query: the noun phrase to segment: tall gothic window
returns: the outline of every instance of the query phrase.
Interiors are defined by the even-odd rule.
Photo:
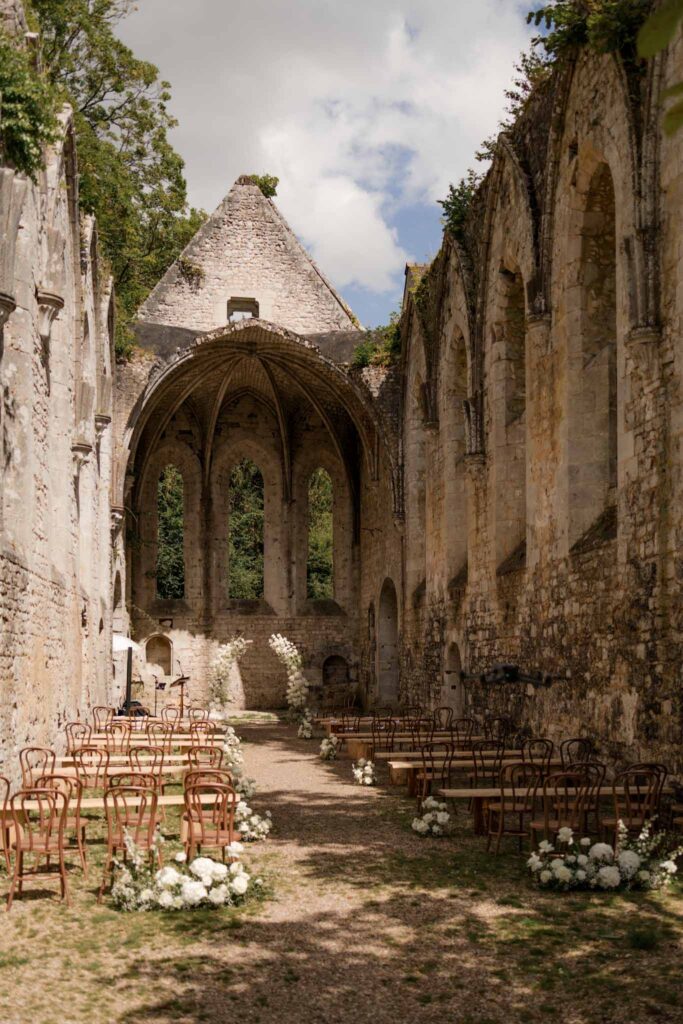
[[[331,477],[324,469],[318,468],[310,476],[308,490],[308,545],[307,568],[307,596],[311,599],[332,599],[334,594],[333,535],[333,489]]]
[[[158,532],[156,576],[158,597],[164,599],[184,598],[185,586],[184,545],[184,487],[182,474],[174,465],[167,465],[159,476],[157,497]]]
[[[229,487],[229,576],[228,595],[230,599],[243,600],[256,600],[262,597],[264,592],[264,484],[261,472],[251,460],[245,458],[235,465],[230,476]]]

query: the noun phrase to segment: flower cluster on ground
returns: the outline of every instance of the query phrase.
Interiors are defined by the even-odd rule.
[[[233,665],[240,660],[252,641],[239,636],[230,639],[227,643],[220,645],[211,662],[209,675],[210,697],[213,704],[217,710],[222,711],[230,701],[229,687],[230,675]]]
[[[285,668],[287,680],[286,700],[291,720],[298,724],[298,738],[308,739],[312,738],[313,732],[312,715],[307,705],[309,696],[309,685],[303,673],[303,659],[295,644],[280,634],[272,634],[268,642],[271,649]]]
[[[654,832],[651,823],[646,823],[637,837],[632,838],[623,823],[619,822],[616,848],[605,842],[593,842],[588,836],[577,840],[571,828],[566,827],[559,829],[555,845],[546,840],[540,842],[538,852],[533,852],[526,863],[538,885],[543,888],[562,890],[578,889],[621,890],[637,889],[644,890],[660,889],[670,883],[677,871],[676,859],[683,854],[683,847],[673,848],[666,832]]]
[[[334,734],[330,736],[323,738],[320,747],[319,755],[322,760],[327,761],[336,759],[341,745],[341,740]]]
[[[443,836],[447,834],[451,826],[451,817],[446,803],[439,801],[429,795],[421,804],[420,814],[413,819],[412,828],[419,836]]]
[[[126,861],[116,861],[114,865],[114,878],[110,898],[117,909],[125,911],[176,911],[235,906],[244,903],[249,896],[258,893],[263,885],[262,878],[253,879],[240,860],[244,848],[238,843],[233,843],[225,849],[230,863],[223,863],[208,857],[197,857],[188,863],[185,853],[177,853],[173,863],[156,870],[150,866],[150,858],[139,851],[129,834],[125,835]]]
[[[352,771],[354,782],[358,785],[370,786],[376,784],[375,767],[372,761],[361,758],[352,764]]]
[[[254,813],[247,802],[255,793],[257,788],[255,780],[245,775],[243,763],[244,759],[240,739],[233,727],[227,726],[223,748],[225,766],[231,773],[235,790],[240,796],[240,800],[237,806],[235,816],[236,827],[240,832],[242,839],[246,841],[255,841],[267,837],[273,826],[271,814],[268,810],[263,817]]]

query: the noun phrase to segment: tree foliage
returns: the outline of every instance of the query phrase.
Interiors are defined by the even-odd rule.
[[[35,67],[30,53],[20,41],[0,33],[0,151],[3,159],[34,180],[43,163],[44,147],[57,138],[57,120],[55,114],[56,97],[50,83]]]
[[[256,465],[249,459],[243,459],[233,468],[229,483],[229,595],[230,599],[255,600],[263,597],[264,589],[264,486],[262,474]]]
[[[158,526],[157,541],[156,587],[158,597],[165,599],[178,599],[184,597],[185,582],[184,561],[184,487],[182,475],[175,466],[169,465],[161,473],[158,484],[157,499]]]
[[[263,194],[267,198],[274,198],[277,194],[277,188],[279,184],[279,178],[275,176],[267,174],[263,175],[257,175],[253,174],[248,176],[249,180],[254,184],[258,186]]]
[[[333,490],[331,477],[324,469],[318,468],[312,474],[309,480],[308,497],[308,548],[307,571],[307,595],[309,599],[332,599],[334,594],[333,579]]]
[[[528,22],[545,28],[546,32],[535,40],[536,45],[541,46],[554,60],[585,45],[599,53],[619,52],[630,58],[636,58],[636,40],[639,30],[652,9],[652,0],[552,0],[527,15]]]
[[[32,10],[40,26],[45,72],[53,86],[74,108],[80,172],[80,199],[83,209],[96,215],[101,242],[112,267],[117,297],[117,352],[124,355],[132,345],[129,324],[136,309],[205,219],[205,213],[188,208],[183,162],[169,142],[168,133],[175,123],[167,108],[171,92],[154,65],[140,59],[115,35],[116,24],[134,8],[133,0],[32,0]]]

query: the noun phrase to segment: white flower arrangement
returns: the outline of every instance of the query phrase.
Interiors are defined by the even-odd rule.
[[[210,696],[212,701],[218,710],[223,710],[231,700],[228,688],[232,666],[239,661],[252,641],[239,636],[230,639],[226,644],[220,645],[211,662],[209,676]]]
[[[545,840],[539,844],[539,851],[531,854],[526,864],[540,887],[561,890],[579,889],[618,890],[638,889],[645,890],[659,889],[669,884],[677,870],[676,859],[683,854],[683,847],[670,849],[666,832],[653,833],[650,822],[646,824],[636,839],[631,838],[624,824],[619,821],[616,851],[610,844],[600,842],[594,843],[586,836],[577,842],[570,827],[558,831],[557,847]]]
[[[295,644],[280,634],[272,634],[268,642],[270,647],[285,668],[287,676],[286,700],[291,718],[298,723],[298,734],[300,738],[310,739],[313,735],[312,717],[307,705],[309,694],[309,685],[303,673],[303,659]]]
[[[320,758],[325,761],[335,760],[337,757],[339,749],[342,741],[334,734],[323,739],[321,743],[319,754]]]
[[[270,812],[267,812],[267,829],[265,825],[266,820],[252,813],[246,802],[256,794],[257,786],[255,780],[245,775],[243,763],[244,759],[240,739],[233,727],[227,727],[225,734],[225,739],[223,747],[225,767],[231,772],[235,791],[240,795],[241,799],[236,812],[236,821],[240,820],[240,830],[244,838],[250,841],[263,838],[270,832],[272,825]],[[240,811],[240,807],[247,808],[247,813]]]
[[[422,802],[420,815],[414,818],[412,822],[412,829],[419,835],[423,837],[430,836],[438,837],[447,835],[451,827],[451,817],[446,804],[437,800],[433,797],[429,796]]]
[[[253,879],[239,859],[243,849],[242,844],[234,843],[225,849],[231,861],[228,865],[204,856],[196,858],[188,864],[185,852],[175,854],[175,865],[166,865],[155,872],[127,833],[124,837],[128,862],[115,861],[111,898],[116,908],[127,912],[156,910],[167,911],[193,910],[199,907],[215,908],[239,905],[251,894],[259,890],[263,884],[261,879]]]
[[[298,737],[302,739],[311,739],[313,734],[313,726],[312,715],[309,709],[307,707],[303,712],[297,732]]]
[[[235,812],[235,825],[240,834],[242,840],[246,842],[253,842],[267,838],[273,826],[271,811],[266,811],[264,817],[254,813],[245,800],[241,799],[237,805]]]
[[[352,764],[352,772],[354,781],[357,785],[368,786],[373,786],[376,782],[375,771],[375,767],[372,761],[362,758]]]

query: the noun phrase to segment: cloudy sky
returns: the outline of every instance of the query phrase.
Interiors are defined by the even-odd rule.
[[[530,3],[514,0],[198,0],[139,0],[138,10],[120,26],[120,34],[138,55],[154,62],[173,87],[172,110],[179,122],[172,141],[185,160],[191,202],[211,212],[241,173],[273,173],[281,179],[276,202],[322,268],[367,326],[385,322],[401,298],[405,261],[425,261],[436,253],[441,235],[439,197],[473,165],[477,144],[496,130],[515,61],[531,35],[523,17]]]

